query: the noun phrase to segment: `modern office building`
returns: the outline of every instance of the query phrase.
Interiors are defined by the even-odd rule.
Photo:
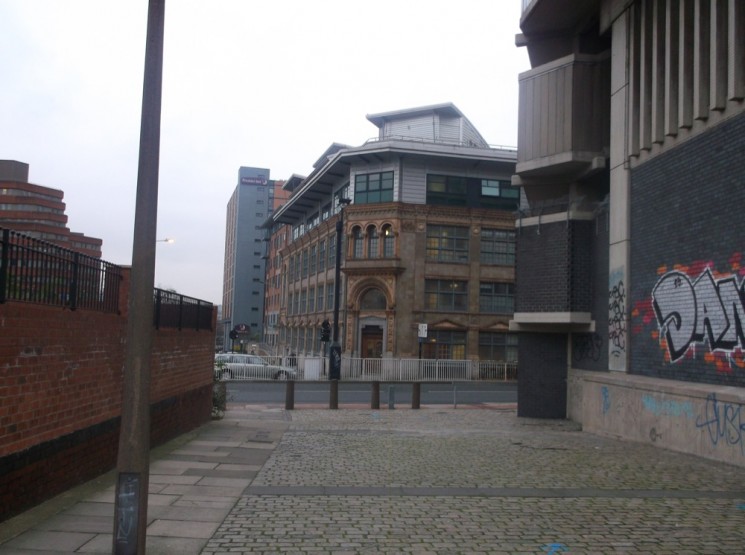
[[[263,334],[265,263],[265,244],[266,233],[261,224],[271,215],[275,207],[275,202],[280,203],[283,196],[282,183],[270,180],[270,169],[241,167],[238,174],[238,182],[227,206],[223,287],[222,319],[224,334],[223,341],[224,349],[248,350],[252,344],[260,341]],[[230,338],[231,332],[235,332],[235,338]]]
[[[521,185],[531,205],[518,219],[517,277],[518,291],[511,329],[519,333],[519,415],[579,420],[585,430],[651,443],[745,466],[745,270],[741,215],[745,202],[745,6],[740,0],[535,0],[524,1],[518,45],[528,49],[532,69],[520,75],[518,155],[514,184]]]
[[[71,250],[96,258],[101,258],[102,240],[71,231],[67,226],[68,218],[65,212],[64,193],[60,190],[33,184],[28,181],[29,173],[29,164],[11,160],[0,160],[0,228],[6,228],[36,239],[40,239]]]
[[[315,354],[321,352],[320,329],[324,321],[334,322],[335,287],[339,287],[339,336],[344,357],[419,357],[420,348],[423,358],[515,360],[517,355],[516,337],[507,331],[513,310],[514,284],[515,212],[520,204],[520,190],[509,183],[515,170],[516,150],[490,147],[469,120],[451,103],[366,116],[378,129],[378,138],[356,147],[334,143],[322,154],[307,177],[289,181],[294,194],[273,216],[275,239],[280,250],[270,254],[280,270],[276,275],[281,297],[276,325],[278,353]],[[341,220],[340,280],[337,284],[337,227]],[[426,325],[426,336],[419,340],[421,326]]]

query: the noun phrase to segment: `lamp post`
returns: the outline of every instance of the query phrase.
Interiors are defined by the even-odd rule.
[[[171,244],[175,242],[175,239],[171,238],[163,238],[165,239],[156,240],[156,242],[163,242],[169,244]]]
[[[346,198],[340,198],[339,203],[340,207],[339,218],[336,223],[336,251],[335,255],[336,264],[335,268],[334,297],[332,338],[332,342],[329,351],[329,380],[339,380],[341,371],[341,346],[339,340],[339,312],[341,271],[340,270],[341,262],[342,242],[344,222],[343,215],[345,206],[351,203],[351,200]]]

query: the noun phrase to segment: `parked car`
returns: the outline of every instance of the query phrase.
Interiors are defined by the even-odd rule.
[[[296,378],[296,370],[290,367],[272,364],[260,356],[256,355],[232,353],[224,353],[215,355],[215,372],[220,374],[220,379],[271,379],[284,380]]]

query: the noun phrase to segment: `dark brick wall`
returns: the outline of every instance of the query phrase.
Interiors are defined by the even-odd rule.
[[[745,290],[742,286],[745,275],[745,251],[743,213],[745,206],[745,114],[727,121],[634,169],[631,175],[631,236],[632,244],[630,264],[631,302],[630,367],[631,373],[688,381],[745,387],[745,345],[741,334],[745,319]],[[727,300],[713,283],[728,278],[740,288],[739,300],[736,294]],[[658,311],[662,319],[676,314],[679,320],[669,329],[658,318]],[[671,344],[667,344],[666,331],[680,325],[679,333]]]
[[[537,418],[566,418],[567,384],[567,335],[558,333],[521,333],[519,339],[518,406],[518,416]]]
[[[592,304],[592,291],[587,285],[590,279],[592,264],[592,249],[594,230],[594,222],[571,220],[520,228],[517,244],[516,267],[516,312],[590,312]]]
[[[585,288],[591,295],[592,301],[591,317],[595,322],[595,333],[573,333],[571,341],[571,363],[574,368],[597,371],[608,371],[608,297],[609,237],[609,215],[607,211],[600,212],[590,228],[591,280]]]

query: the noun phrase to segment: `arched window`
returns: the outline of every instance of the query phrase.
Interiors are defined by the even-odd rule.
[[[380,256],[379,251],[379,236],[377,230],[375,226],[369,226],[367,230],[367,237],[368,245],[367,254],[368,258],[377,258]]]
[[[355,227],[352,232],[353,246],[353,258],[358,259],[363,258],[364,254],[364,247],[362,229],[359,227]]]
[[[385,225],[383,228],[383,257],[387,258],[391,258],[395,256],[395,239],[393,231],[391,225]]]
[[[385,295],[378,288],[372,288],[365,292],[360,301],[360,309],[365,310],[385,310],[387,305]]]

